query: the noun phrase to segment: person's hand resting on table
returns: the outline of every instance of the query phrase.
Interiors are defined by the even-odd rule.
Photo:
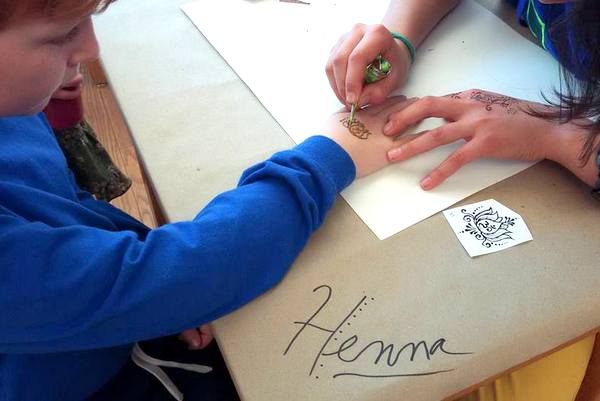
[[[569,169],[590,186],[595,182],[596,176],[594,162],[582,166],[580,155],[588,133],[574,123],[560,124],[554,121],[532,116],[529,111],[550,112],[551,108],[545,105],[508,97],[500,94],[478,90],[470,90],[443,97],[423,97],[402,110],[392,113],[384,129],[386,135],[395,136],[426,118],[434,117],[446,119],[446,124],[417,136],[413,140],[407,141],[391,150],[388,154],[390,162],[400,162],[440,146],[462,140],[466,142],[421,180],[421,187],[425,190],[431,190],[442,183],[464,165],[479,158],[491,158],[535,161],[545,159],[556,161]]]

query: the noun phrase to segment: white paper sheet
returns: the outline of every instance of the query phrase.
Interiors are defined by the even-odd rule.
[[[340,105],[330,88],[323,70],[331,49],[341,34],[349,30],[355,22],[374,23],[381,21],[389,0],[313,0],[310,5],[295,4],[269,0],[260,1],[238,0],[199,0],[182,6],[183,10],[296,143],[320,132],[323,123]],[[523,38],[495,16],[471,0],[464,0],[437,28],[421,46],[407,84],[396,92],[410,96],[443,95],[468,89],[479,88],[529,100],[542,101],[541,90],[549,94],[559,82],[558,64],[545,52]],[[449,155],[459,144],[439,148],[355,182],[342,195],[359,216],[380,239],[384,239],[440,211],[474,193],[527,168],[531,163],[492,160],[479,160],[466,166],[435,190],[425,193],[419,186],[419,180]],[[438,119],[425,120],[418,130],[427,129],[441,124]]]
[[[474,257],[500,251],[533,240],[532,236],[526,224],[520,215],[495,200],[491,199],[484,201],[462,206],[444,211],[444,215],[458,239],[470,256]]]

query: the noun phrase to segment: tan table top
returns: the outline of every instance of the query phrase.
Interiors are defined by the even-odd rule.
[[[460,202],[467,203],[493,198],[523,215],[535,240],[499,253],[472,259],[464,252],[441,213],[384,241],[378,241],[342,199],[338,200],[324,225],[314,236],[282,283],[264,296],[215,324],[218,340],[243,400],[439,400],[564,344],[600,326],[600,249],[598,245],[600,205],[589,196],[587,188],[560,167],[546,161]],[[168,219],[174,221],[192,218],[215,195],[234,186],[244,168],[294,144],[179,9],[182,0],[131,0],[114,3],[106,14],[95,19],[105,69]],[[479,0],[507,21],[513,21],[511,10],[497,0]],[[396,377],[364,378],[368,375]]]

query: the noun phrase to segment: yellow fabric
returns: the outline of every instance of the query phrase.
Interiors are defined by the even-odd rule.
[[[505,375],[461,399],[461,401],[574,401],[586,371],[594,345],[595,334],[511,373]]]

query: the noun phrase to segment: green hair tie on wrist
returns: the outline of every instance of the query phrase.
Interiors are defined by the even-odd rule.
[[[414,62],[416,55],[416,49],[408,38],[401,34],[396,32],[390,32],[391,36],[395,39],[399,40],[404,43],[408,50],[411,58],[411,63],[415,63]]]

